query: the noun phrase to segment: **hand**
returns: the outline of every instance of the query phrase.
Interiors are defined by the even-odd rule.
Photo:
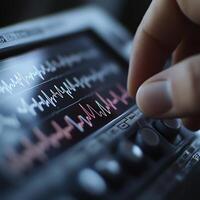
[[[134,96],[136,95],[136,101],[139,107],[147,116],[163,118],[181,117],[189,128],[194,129],[200,128],[200,0],[153,0],[139,27],[135,36],[133,51],[129,69],[128,86],[129,93]],[[166,70],[162,71],[164,65],[166,61],[173,52],[173,66]]]

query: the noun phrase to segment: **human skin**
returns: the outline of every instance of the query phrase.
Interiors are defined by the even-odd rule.
[[[177,117],[182,118],[186,126],[192,129],[196,130],[200,128],[200,0],[153,0],[142,21],[137,30],[134,41],[130,62],[128,80],[128,90],[131,95],[136,97],[136,101],[139,108],[148,116],[159,118],[172,118]],[[171,67],[163,71],[163,67],[170,55],[173,55],[173,62]]]

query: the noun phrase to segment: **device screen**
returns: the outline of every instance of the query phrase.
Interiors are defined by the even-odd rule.
[[[81,33],[72,35],[53,43],[5,60],[0,61],[0,158],[1,164],[5,164],[13,170],[19,172],[25,171],[39,165],[47,162],[57,156],[107,124],[119,116],[134,105],[134,101],[128,94],[126,90],[127,68],[126,63],[122,61],[91,31],[86,31]]]

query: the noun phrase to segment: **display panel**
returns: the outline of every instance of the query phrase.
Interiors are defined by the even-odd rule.
[[[126,90],[127,68],[127,64],[123,61],[91,31],[86,31],[79,34],[75,34],[54,42],[54,43],[30,51],[14,57],[0,61],[0,158],[1,164],[8,166],[10,169],[18,173],[29,170],[38,165],[43,164],[66,151],[97,130],[103,127],[129,109],[134,103],[133,99],[129,96]]]

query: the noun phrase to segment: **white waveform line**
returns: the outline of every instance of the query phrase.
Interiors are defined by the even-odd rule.
[[[42,89],[40,92],[42,93],[39,95],[37,95],[38,99],[34,98],[31,99],[32,103],[28,104],[22,97],[20,100],[21,104],[22,105],[17,107],[17,112],[21,114],[28,114],[28,113],[35,116],[37,115],[36,109],[37,109],[41,112],[45,112],[45,107],[48,108],[51,106],[56,107],[58,102],[58,98],[63,99],[66,95],[72,99],[74,99],[73,93],[74,93],[79,89],[91,88],[93,83],[97,82],[98,81],[103,82],[107,76],[111,75],[112,74],[118,74],[119,72],[118,68],[113,64],[109,64],[107,65],[102,67],[99,71],[91,70],[89,74],[81,76],[80,78],[74,77],[72,78],[73,82],[68,79],[66,79],[62,82],[61,86],[58,86],[54,85],[53,89],[49,89],[50,94],[52,95],[48,95],[46,91],[45,93]]]
[[[70,55],[58,55],[55,60],[47,61],[39,66],[38,67],[32,66],[32,71],[27,73],[28,74],[21,74],[17,72],[11,76],[8,80],[9,81],[1,80],[0,81],[0,94],[4,94],[6,93],[13,94],[13,90],[18,87],[25,87],[31,84],[31,82],[35,80],[37,78],[39,78],[43,80],[46,79],[43,77],[49,73],[55,73],[58,69],[63,68],[69,67],[70,68],[75,65],[75,64],[80,63],[84,60],[91,59],[97,56],[98,56],[99,52],[98,51],[94,49],[90,49],[90,50],[84,52],[80,52],[76,54]]]

